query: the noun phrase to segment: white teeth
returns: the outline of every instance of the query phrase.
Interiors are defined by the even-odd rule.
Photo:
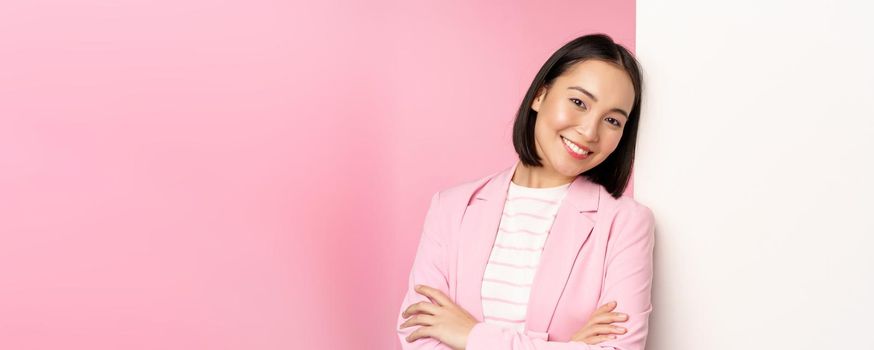
[[[568,140],[563,137],[562,138],[563,142],[567,145],[575,152],[578,154],[583,155],[589,153],[584,151]]]

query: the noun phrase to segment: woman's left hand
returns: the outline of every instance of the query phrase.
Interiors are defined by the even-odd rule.
[[[417,285],[415,291],[426,296],[433,302],[422,301],[411,305],[402,312],[402,317],[409,318],[398,327],[403,328],[415,325],[422,325],[406,338],[406,342],[412,342],[420,338],[427,337],[433,338],[456,350],[462,350],[466,348],[468,335],[472,329],[478,322],[471,314],[451,301],[449,297],[439,290],[425,285]]]

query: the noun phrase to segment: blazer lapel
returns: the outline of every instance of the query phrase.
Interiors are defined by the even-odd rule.
[[[508,189],[516,165],[495,175],[480,188],[476,190],[463,216],[459,230],[459,241],[457,284],[457,303],[463,307],[480,322],[484,320],[481,295],[482,281],[487,263],[496,237]]]
[[[584,212],[597,211],[601,186],[579,175],[569,187],[567,195],[560,206],[548,235],[534,279],[527,308],[526,329],[537,332],[546,332],[549,326],[557,304],[581,247],[592,231],[594,223]],[[470,312],[479,322],[484,320],[481,295],[482,281],[487,263],[496,238],[510,182],[519,163],[518,159],[513,166],[501,172],[477,189],[466,210],[460,226],[456,302]]]
[[[600,185],[594,183],[582,176],[577,176],[569,187],[567,195],[560,206],[543,249],[540,262],[536,271],[527,308],[526,329],[540,332],[546,332],[550,324],[560,297],[568,280],[573,266],[578,257],[581,247],[592,232],[595,223],[585,212],[597,211],[600,192]]]

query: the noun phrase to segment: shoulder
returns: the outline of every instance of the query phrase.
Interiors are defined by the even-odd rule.
[[[600,196],[599,211],[602,212],[599,216],[602,220],[608,220],[614,229],[621,229],[628,226],[645,227],[650,227],[654,225],[655,217],[653,210],[648,206],[628,195],[624,194],[618,198],[614,198],[603,186],[599,186],[601,191]]]
[[[439,217],[439,221],[449,224],[453,227],[458,227],[468,207],[480,190],[490,181],[496,178],[502,172],[498,171],[487,175],[456,183],[437,191],[432,194],[431,202],[429,211],[432,212],[434,217]]]
[[[469,203],[480,187],[497,174],[491,174],[486,176],[457,183],[445,188],[436,191],[431,194],[430,203],[425,218],[423,234],[440,242],[447,242],[452,239],[452,235],[453,229],[458,227]]]
[[[480,190],[490,181],[496,178],[501,172],[493,172],[493,173],[453,184],[438,191],[435,195],[439,197],[443,203],[447,203],[452,207],[457,208],[461,207],[462,208],[466,207]]]
[[[602,187],[600,198],[596,225],[601,226],[601,233],[606,239],[606,248],[607,264],[612,266],[618,256],[624,259],[640,259],[639,261],[651,261],[651,256],[655,242],[655,223],[653,211],[646,205],[627,195],[623,195],[617,198],[613,197]],[[629,265],[626,260],[621,260],[626,262],[616,266],[631,268],[638,265],[633,264]]]

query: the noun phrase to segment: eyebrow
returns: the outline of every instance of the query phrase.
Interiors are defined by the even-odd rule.
[[[589,97],[596,102],[598,102],[598,100],[593,94],[586,90],[578,86],[572,86],[567,89],[577,90],[581,92]],[[619,108],[614,108],[609,111],[614,111],[618,112],[622,114],[627,118],[629,118],[629,116],[627,112]]]

